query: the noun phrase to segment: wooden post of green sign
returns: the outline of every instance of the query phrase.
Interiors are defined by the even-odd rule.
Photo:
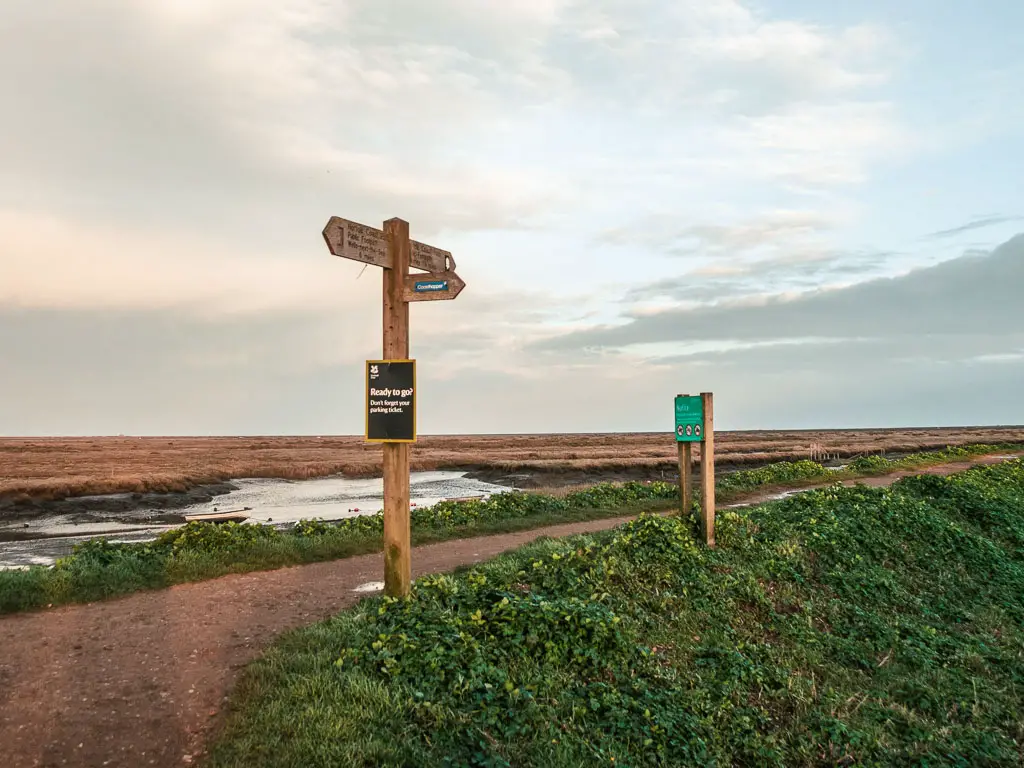
[[[701,393],[703,412],[703,431],[701,443],[701,490],[702,498],[701,531],[705,544],[711,548],[715,548],[715,485],[713,395],[709,392]]]
[[[690,442],[677,441],[680,494],[680,512],[685,519],[692,511],[693,494],[692,471],[692,451]],[[679,395],[676,397],[688,397],[688,395]]]
[[[678,446],[679,464],[680,508],[682,516],[688,516],[692,509],[692,478],[691,445],[695,442],[701,443],[701,494],[702,498],[700,524],[701,538],[710,547],[715,547],[714,525],[715,511],[714,434],[712,393],[702,393],[699,397],[681,394],[676,396],[674,405],[675,425],[675,436]]]

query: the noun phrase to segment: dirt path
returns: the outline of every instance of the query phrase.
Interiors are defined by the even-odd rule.
[[[379,553],[329,562],[221,578],[92,604],[76,605],[0,619],[0,754],[4,768],[35,766],[184,766],[198,755],[240,668],[250,661],[282,631],[321,620],[357,602],[365,593],[355,589],[382,577]],[[459,565],[481,561],[544,536],[560,536],[609,529],[629,519],[624,517],[488,537],[452,541],[415,548],[413,559],[413,577],[450,570]],[[1001,459],[992,457],[866,480],[866,484],[882,486],[906,474],[947,474]]]
[[[1015,452],[996,456],[983,456],[968,460],[917,469],[903,470],[879,476],[843,480],[840,484],[849,487],[859,483],[871,487],[886,487],[901,478],[916,475],[935,475],[946,476],[977,466],[997,464],[1009,458],[1017,458],[1024,454]],[[787,491],[760,491],[746,495],[738,502],[734,502],[728,505],[732,508],[750,506],[781,498],[786,495],[829,486],[829,481],[809,484]]]

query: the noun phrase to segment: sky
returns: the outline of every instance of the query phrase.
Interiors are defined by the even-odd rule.
[[[362,434],[365,360],[381,356],[381,269],[330,255],[320,232],[333,214],[379,228],[393,216],[409,221],[411,238],[451,251],[466,288],[455,300],[411,305],[411,356],[417,360],[419,433],[671,431],[674,394],[714,391],[717,429],[751,429],[1024,424],[1024,112],[1020,1],[877,0],[843,4],[798,0],[188,0],[3,0],[0,23],[0,435]]]

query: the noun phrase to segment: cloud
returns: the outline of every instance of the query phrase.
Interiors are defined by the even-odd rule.
[[[667,211],[649,214],[617,227],[605,229],[596,236],[595,242],[619,245],[639,243],[675,255],[686,255],[703,251],[726,253],[751,250],[766,245],[790,241],[795,237],[829,231],[838,225],[840,218],[837,214],[820,210],[775,208],[737,218],[734,212],[722,211],[720,219],[714,223],[706,221],[695,223],[693,217],[677,212]],[[721,223],[721,219],[734,219],[728,223]]]
[[[1006,223],[1009,223],[1022,220],[1022,217],[1016,216],[998,216],[994,215],[979,218],[956,227],[931,233],[925,237],[932,239],[940,239],[947,238],[975,230]]]
[[[4,434],[73,434],[218,433],[247,432],[245,424],[312,424],[314,412],[329,424],[343,406],[326,396],[308,413],[280,401],[282,395],[330,372],[359,367],[360,340],[353,337],[354,326],[339,312],[333,322],[303,314],[274,314],[264,318],[193,318],[171,310],[135,309],[116,311],[26,309],[0,311],[0,343],[5,351],[5,391],[18,396],[4,397],[0,406]],[[353,377],[333,377],[336,390],[358,389]],[[278,415],[272,420],[259,416],[272,403]],[[347,356],[339,352],[342,343],[351,351]]]
[[[818,97],[852,92],[886,82],[894,50],[890,35],[881,27],[864,24],[837,30],[830,30],[794,21],[766,21],[758,19],[750,12],[740,13],[734,24],[722,25],[717,35],[710,35],[696,42],[695,51],[707,61],[701,72],[717,85],[716,94],[720,102],[749,114],[769,112],[784,103],[794,103]]]
[[[831,28],[790,20],[768,18],[733,0],[662,2],[655,0],[605,0],[578,6],[562,15],[563,25],[552,42],[559,45],[561,55],[550,54],[557,62],[579,74],[584,68],[567,62],[584,62],[618,98],[628,92],[634,103],[653,104],[652,97],[673,104],[712,106],[745,114],[770,112],[783,105],[857,90],[884,82],[898,50],[886,29],[870,24]],[[595,39],[605,42],[600,46],[587,45]],[[570,25],[575,27],[575,36],[568,35]]]
[[[276,312],[263,316],[193,318],[171,309],[137,308],[119,310],[43,309],[0,310],[0,345],[5,351],[5,390],[19,395],[0,399],[1,434],[359,434],[363,420],[363,362],[380,354],[379,315],[370,322],[358,312],[341,307],[331,315],[314,312]],[[574,389],[586,372],[567,370],[516,369],[516,364],[497,365],[492,359],[507,352],[494,346],[485,326],[476,333],[456,323],[444,333],[443,304],[410,308],[419,321],[438,318],[429,332],[426,322],[415,322],[411,346],[419,362],[420,432],[468,433],[521,426],[544,429],[536,414],[559,421],[558,410],[580,401]],[[628,378],[611,377],[612,388],[624,395],[632,386]],[[465,365],[465,355],[473,355],[484,364]],[[482,314],[481,321],[495,321],[502,313]],[[624,414],[616,422],[621,428],[630,418]],[[574,383],[562,390],[558,382]]]
[[[198,315],[285,311],[295,308],[354,306],[368,309],[378,303],[378,292],[367,285],[380,284],[379,269],[355,280],[356,264],[331,256],[316,230],[309,231],[304,246],[283,254],[272,250],[226,250],[188,233],[169,232],[156,239],[148,232],[97,224],[73,224],[54,216],[9,214],[0,211],[0,235],[9,254],[0,262],[0,306],[27,308],[175,308]]]
[[[10,160],[0,181],[0,197],[21,206],[56,208],[75,218],[98,217],[153,226],[183,225],[228,236],[300,224],[302,206],[318,208],[317,220],[326,218],[326,206],[350,201],[349,216],[383,220],[395,206],[427,232],[441,226],[510,226],[567,192],[555,173],[494,163],[486,170],[452,152],[452,123],[470,131],[485,131],[505,94],[530,87],[523,75],[454,47],[404,37],[408,30],[392,30],[377,4],[359,3],[336,8],[308,0],[283,9],[272,3],[151,6],[108,0],[64,7],[60,23],[52,23],[47,8],[20,2],[10,11],[0,58],[0,89],[8,109],[0,149]]]
[[[794,249],[748,262],[730,260],[729,265],[702,267],[678,275],[631,288],[621,297],[621,303],[629,308],[630,315],[658,313],[649,309],[651,302],[665,304],[670,308],[681,303],[692,303],[693,307],[747,297],[771,297],[794,291],[800,294],[827,286],[840,286],[860,281],[888,266],[891,256],[889,252],[858,252],[829,249]]]
[[[911,134],[903,130],[895,116],[895,107],[889,102],[850,101],[841,103],[797,104],[767,115],[742,119],[725,133],[727,144],[734,148],[737,160],[757,176],[784,181],[797,187],[859,184],[865,182],[871,164],[900,152],[912,152]]]
[[[667,257],[676,257],[686,265],[685,271],[671,270],[675,274],[628,288],[618,299],[646,312],[652,301],[707,303],[726,297],[772,295],[791,290],[805,290],[826,285],[842,285],[877,273],[889,265],[894,252],[872,249],[854,249],[837,245],[837,236],[853,217],[851,212],[838,205],[829,209],[773,209],[745,218],[733,216],[731,221],[687,223],[678,215],[652,214],[624,226],[602,232],[596,242],[622,247],[639,244]]]
[[[717,161],[724,182],[778,172],[806,179],[851,141],[835,122],[851,123],[842,105],[885,77],[891,45],[881,27],[821,27],[765,17],[732,0],[677,5],[643,0],[640,7],[615,0],[589,4],[544,0],[485,7],[465,0],[441,0],[428,8],[410,0],[272,3],[267,0],[139,4],[124,0],[89,0],[52,7],[19,0],[6,10],[0,38],[0,89],[7,115],[0,137],[0,241],[5,249],[0,300],[14,306],[192,306],[205,312],[293,308],[357,294],[330,283],[318,233],[331,214],[373,224],[397,214],[410,221],[414,238],[445,245],[472,231],[559,231],[587,240],[612,200],[633,196],[635,206],[614,212],[609,224],[633,217],[660,183],[678,191],[679,171]],[[755,225],[691,224],[681,243],[720,251],[826,226],[827,213],[793,208]],[[817,98],[840,99],[812,127],[836,135],[836,146],[809,145],[794,117]],[[656,119],[644,127],[631,117],[649,109]],[[859,169],[862,140],[846,161]],[[772,145],[782,141],[786,155],[771,161]],[[606,130],[623,132],[632,143],[617,142]],[[581,136],[580,125],[610,126]],[[525,258],[541,269],[541,254]]]
[[[599,327],[554,337],[537,343],[537,349],[562,350],[625,348],[635,344],[692,340],[753,341],[804,337],[810,333],[821,337],[899,339],[907,345],[932,335],[951,337],[983,334],[1006,338],[1019,333],[1024,324],[1024,302],[1019,301],[1019,286],[1024,284],[1024,233],[1004,243],[986,256],[966,256],[896,277],[871,280],[840,289],[811,291],[789,299],[776,297],[644,314],[615,327]]]
[[[423,338],[415,337],[420,389],[420,434],[513,433],[557,431],[655,431],[669,433],[671,396],[680,390],[716,392],[716,419],[719,429],[1024,423],[1020,388],[1024,364],[1007,352],[999,362],[955,358],[960,354],[998,354],[999,340],[984,334],[960,337],[954,355],[936,356],[943,340],[929,338],[922,348],[898,340],[749,346],[719,353],[707,349],[686,358],[649,360],[626,352],[585,360],[569,354],[528,368],[464,367],[454,376]],[[0,399],[0,423],[5,434],[359,434],[362,427],[363,360],[380,353],[375,325],[362,350],[349,336],[363,327],[357,314],[338,314],[326,323],[319,316],[275,313],[264,320],[219,318],[190,320],[173,311],[136,309],[114,312],[33,309],[0,311],[0,345],[5,351],[5,391],[19,394]],[[449,338],[462,347],[463,330]],[[613,404],[604,408],[585,407],[586,402]],[[485,337],[469,340],[486,350]],[[965,397],[966,392],[982,392],[983,397]],[[1018,334],[1017,353],[1024,348]]]
[[[763,246],[791,241],[794,237],[826,231],[835,225],[835,220],[823,212],[811,210],[783,210],[765,212],[748,220],[732,224],[681,224],[679,216],[666,213],[648,216],[624,226],[606,230],[597,236],[596,241],[616,245],[638,243],[657,248],[663,252],[675,255],[702,253],[717,255],[748,251]]]
[[[379,271],[329,256],[319,234],[329,215],[339,215],[375,226],[395,215],[410,221],[412,237],[454,251],[467,288],[457,301],[413,307],[412,347],[438,400],[465,409],[452,423],[424,411],[424,429],[636,428],[659,413],[656,393],[689,376],[732,367],[734,379],[718,382],[738,404],[749,370],[782,383],[787,359],[818,379],[813,357],[845,347],[866,359],[909,354],[875,340],[938,332],[919,343],[931,366],[947,349],[970,358],[955,340],[980,339],[981,300],[950,295],[951,283],[980,288],[991,278],[992,317],[1017,322],[1005,294],[1020,272],[994,272],[995,253],[932,285],[925,272],[843,288],[894,265],[895,244],[867,245],[871,226],[901,228],[874,216],[866,183],[892,163],[913,161],[933,129],[917,125],[909,142],[906,112],[893,87],[910,45],[881,23],[817,24],[735,0],[527,0],[505,4],[455,0],[348,0],[341,2],[63,0],[55,5],[12,0],[0,29],[0,95],[6,107],[0,138],[0,331],[11,348],[7,424],[32,429],[239,431],[359,431],[358,405],[320,406],[359,392],[362,359],[379,354]],[[1014,371],[1017,342],[998,335],[974,346],[974,366]],[[946,333],[953,321],[931,310],[909,317],[917,291],[939,295],[963,317],[964,335]],[[578,414],[581,391],[625,405],[605,415]],[[74,370],[75,391],[61,395],[62,371]],[[480,419],[501,398],[501,414]]]
[[[122,0],[94,0],[62,6],[60,23],[54,23],[48,6],[19,2],[10,10],[0,58],[0,86],[9,114],[0,148],[12,161],[6,171],[9,198],[110,215],[118,190],[138,190],[127,211],[156,223],[186,219],[216,227],[215,209],[228,209],[236,227],[244,214],[266,216],[296,193],[305,204],[352,200],[361,216],[387,204],[414,211],[425,227],[503,226],[536,216],[549,204],[571,202],[573,187],[545,165],[491,155],[485,169],[459,149],[467,142],[486,145],[494,135],[510,136],[536,119],[536,109],[619,111],[652,105],[671,114],[700,104],[727,114],[746,113],[716,93],[766,100],[759,119],[737,131],[734,142],[777,142],[784,132],[790,149],[824,126],[846,142],[850,113],[766,119],[820,97],[852,94],[882,76],[876,60],[888,47],[881,29],[853,27],[830,30],[792,22],[765,21],[731,0],[684,4],[602,2],[593,8],[552,0],[496,6],[448,0],[426,7],[408,0],[360,0],[334,5],[302,0],[285,8],[262,0],[247,5],[230,0],[141,5]]]

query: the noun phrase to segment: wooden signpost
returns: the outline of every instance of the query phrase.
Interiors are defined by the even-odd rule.
[[[675,433],[678,449],[679,476],[682,515],[688,516],[693,504],[692,479],[692,460],[691,447],[694,442],[701,442],[701,534],[705,544],[713,548],[715,544],[714,524],[715,520],[714,426],[713,413],[713,394],[707,391],[699,396],[677,395],[675,399]]]
[[[384,522],[384,591],[387,596],[403,597],[409,594],[411,582],[410,490],[410,444],[416,440],[415,416],[416,410],[415,360],[409,359],[409,302],[454,299],[466,285],[454,271],[455,263],[450,252],[409,239],[409,222],[396,218],[386,220],[381,230],[332,215],[321,234],[333,255],[383,268],[383,360],[367,361],[366,378],[366,440],[383,443]],[[424,273],[410,273],[410,267],[421,269]]]

